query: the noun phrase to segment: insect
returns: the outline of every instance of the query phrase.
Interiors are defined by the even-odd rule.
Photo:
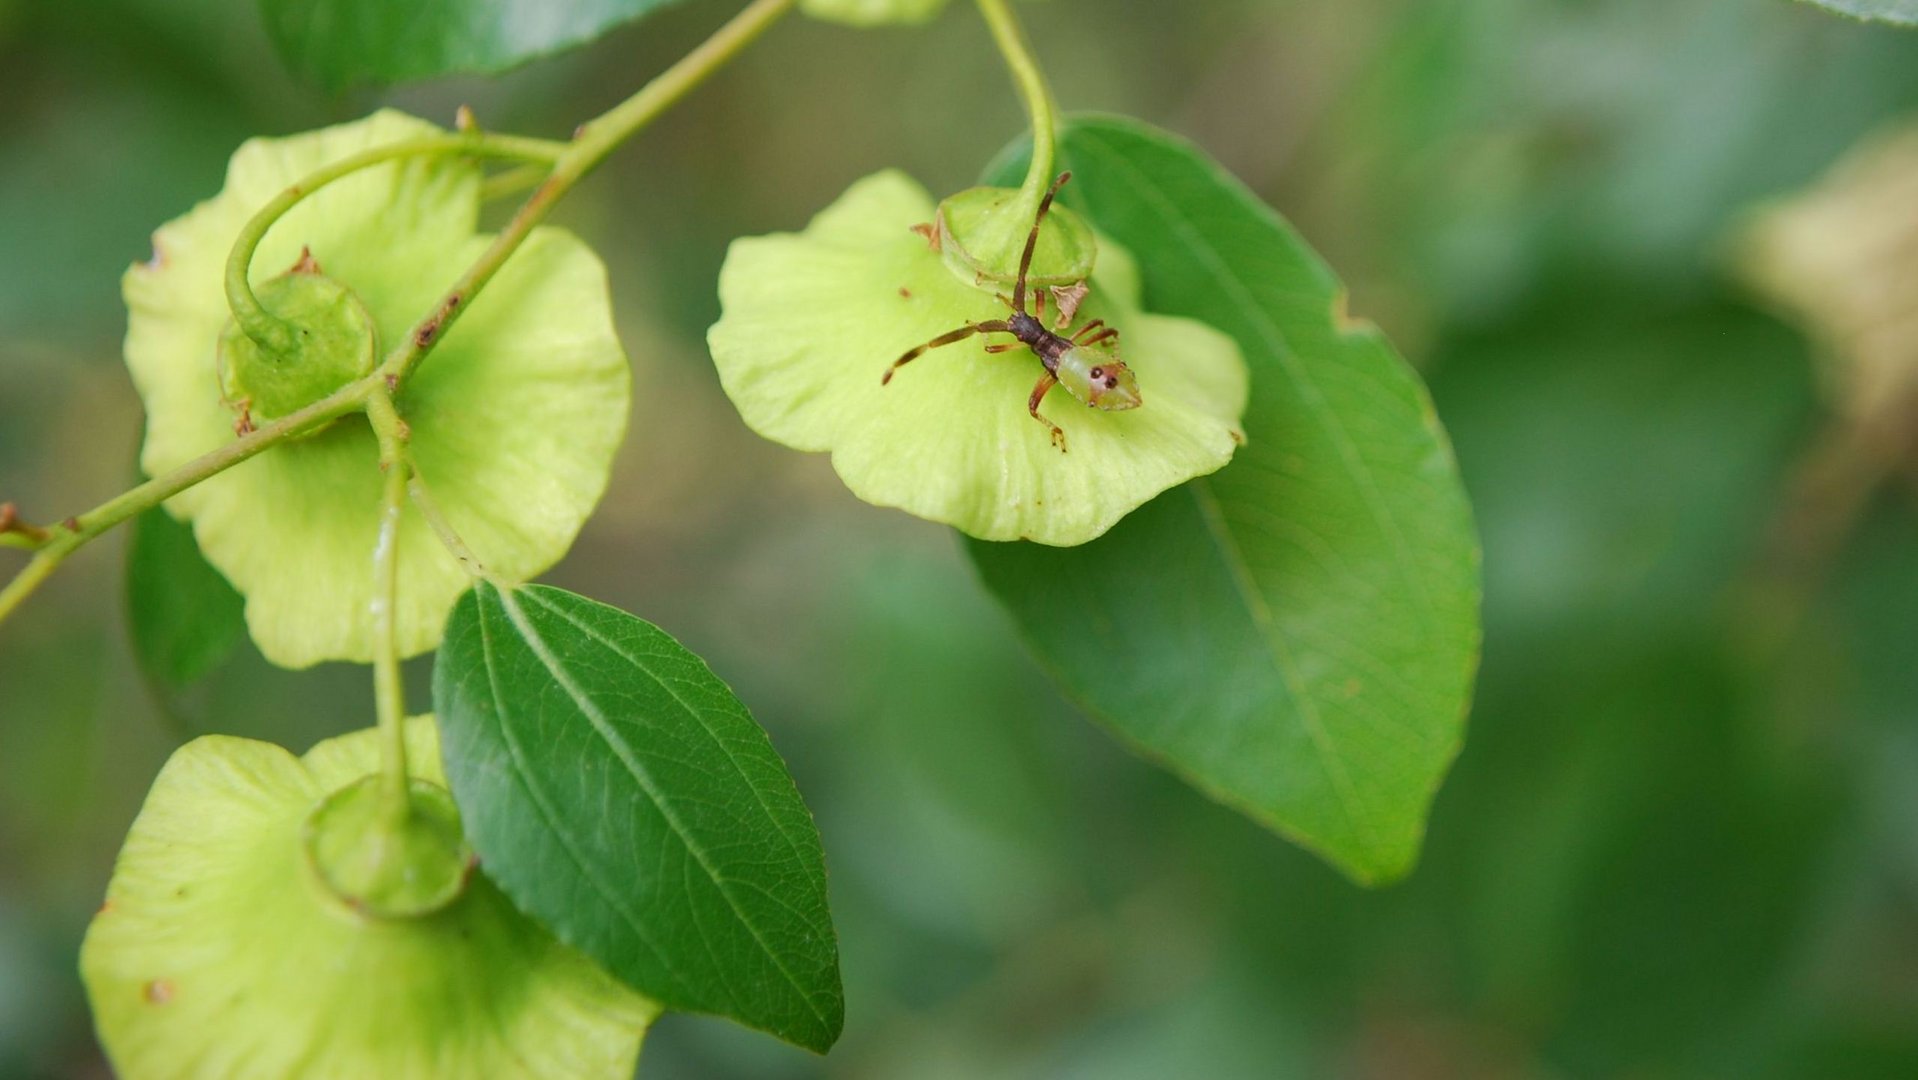
[[[1028,399],[1028,414],[1051,430],[1052,444],[1066,453],[1066,433],[1037,410],[1054,385],[1063,385],[1072,396],[1090,407],[1106,411],[1122,411],[1139,407],[1141,399],[1134,374],[1118,356],[1118,331],[1098,319],[1062,336],[1043,325],[1046,293],[1035,290],[1035,314],[1027,309],[1028,276],[1042,225],[1060,188],[1072,177],[1069,172],[1059,176],[1041,202],[1022,255],[1012,298],[996,297],[1013,311],[1009,318],[968,324],[912,349],[893,362],[882,377],[882,385],[888,385],[900,368],[931,350],[984,334],[1010,334],[1016,341],[984,346],[987,353],[1001,353],[1025,346],[1041,361],[1045,370]]]

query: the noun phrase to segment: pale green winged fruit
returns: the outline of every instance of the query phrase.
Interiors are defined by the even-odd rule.
[[[1198,322],[1139,311],[1139,276],[1129,254],[1108,240],[1099,240],[1097,264],[1073,325],[1101,319],[1123,331],[1118,350],[1135,375],[1142,404],[1123,411],[1092,410],[1058,387],[1045,398],[1040,411],[1063,430],[1068,453],[1059,452],[1048,429],[1027,415],[1027,400],[1044,368],[1024,346],[992,356],[982,346],[1012,340],[1003,335],[977,337],[924,354],[882,386],[881,377],[903,352],[967,323],[1007,318],[1007,309],[962,269],[952,268],[914,228],[934,221],[935,206],[923,187],[892,170],[861,180],[800,233],[741,239],[733,244],[720,277],[722,315],[708,339],[724,388],[752,430],[803,451],[830,452],[835,469],[856,496],[878,505],[896,507],[987,540],[1030,540],[1063,547],[1088,542],[1162,490],[1224,467],[1243,438],[1239,425],[1247,394],[1247,369],[1232,339]]]
[[[105,904],[88,929],[80,964],[102,1043],[118,1074],[128,1080],[251,1080],[297,1076],[394,1080],[497,1077],[624,1080],[632,1075],[645,1031],[659,1010],[519,913],[482,874],[470,874],[454,898],[423,915],[384,918],[340,899],[318,875],[306,840],[317,809],[377,769],[377,733],[370,730],[323,742],[300,759],[275,745],[219,735],[200,738],[177,751],[158,776],[117,860]],[[445,791],[432,719],[420,716],[407,724],[416,788]]]
[[[510,580],[535,577],[563,556],[604,490],[630,407],[630,375],[613,326],[604,268],[590,249],[563,229],[538,228],[438,343],[397,398],[421,477],[454,528],[490,572]],[[281,386],[246,361],[222,363],[221,342],[230,322],[221,276],[235,235],[260,206],[308,173],[355,152],[442,131],[416,118],[385,110],[361,121],[285,138],[251,140],[234,155],[222,193],[155,232],[153,259],[130,269],[122,282],[129,309],[126,359],[148,413],[142,468],[156,476],[232,441],[243,421],[263,422],[358,370],[358,354],[321,371],[302,370]],[[310,437],[285,444],[174,497],[166,506],[191,525],[207,559],[245,596],[248,629],[266,657],[283,666],[302,667],[326,660],[370,661],[369,611],[382,482],[374,436],[363,417],[355,414]],[[480,167],[465,159],[440,156],[376,165],[317,191],[274,225],[255,254],[251,280],[268,310],[365,309],[385,346],[401,343],[491,240],[478,232]],[[397,637],[407,656],[435,647],[448,611],[470,578],[410,506],[400,524]],[[351,290],[350,296],[281,294],[303,276]],[[324,276],[292,273],[310,261]]]
[[[875,26],[897,23],[915,24],[929,21],[945,7],[947,0],[800,0],[799,7],[806,15],[823,20],[857,26]]]

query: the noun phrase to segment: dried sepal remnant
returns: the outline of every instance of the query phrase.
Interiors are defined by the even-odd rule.
[[[410,452],[453,527],[491,571],[507,578],[532,578],[562,557],[603,491],[628,414],[631,378],[613,327],[604,269],[588,247],[561,229],[534,232],[449,331],[429,321],[435,352],[399,390],[397,405],[410,431]],[[248,629],[267,658],[287,667],[369,658],[370,553],[377,535],[381,477],[374,435],[363,419],[352,415],[316,435],[277,448],[170,499],[168,510],[191,524],[205,557],[246,597]],[[358,151],[441,132],[430,123],[382,111],[361,121],[285,138],[251,140],[235,154],[223,191],[155,233],[155,262],[134,265],[123,278],[129,313],[126,359],[148,412],[142,467],[155,476],[232,441],[236,424],[257,419],[259,390],[222,382],[219,343],[229,318],[221,277],[233,239],[259,206],[316,169]],[[385,349],[402,344],[491,240],[477,231],[481,170],[465,158],[410,158],[369,168],[317,191],[274,225],[254,257],[256,291],[309,261],[362,305]],[[396,617],[399,646],[408,656],[431,648],[469,576],[410,507],[398,534],[402,591]]]
[[[1053,328],[1062,330],[1070,326],[1076,318],[1079,307],[1089,294],[1089,286],[1083,282],[1067,286],[1053,286],[1048,289],[1056,307],[1056,315],[1053,321]]]
[[[377,769],[376,733],[364,731],[320,744],[302,758],[265,742],[217,736],[203,737],[178,750],[162,770],[119,856],[106,901],[88,929],[80,964],[103,1046],[123,1077],[203,1078],[310,1076],[607,1078],[631,1077],[644,1031],[659,1011],[522,915],[482,876],[475,876],[454,902],[418,918],[378,918],[343,902],[323,885],[310,864],[301,832],[330,793],[347,789]],[[443,788],[436,732],[430,717],[408,722],[409,758],[421,766],[416,782]]]
[[[1136,269],[1121,246],[1102,241],[1079,317],[1123,330],[1126,362],[1149,395],[1149,406],[1121,412],[1048,406],[1072,452],[1059,455],[1048,429],[1032,422],[1026,408],[1036,372],[1030,353],[991,355],[977,336],[925,357],[887,387],[876,376],[906,351],[958,326],[1004,318],[1006,310],[994,293],[955,273],[912,227],[934,219],[932,197],[903,174],[887,171],[860,181],[802,232],[736,240],[721,275],[722,316],[708,336],[723,385],[748,425],[767,438],[806,451],[831,452],[835,468],[856,496],[879,505],[897,507],[984,539],[1075,545],[1093,539],[1156,493],[1226,465],[1239,442],[1247,389],[1245,365],[1232,339],[1194,321],[1141,312]]]

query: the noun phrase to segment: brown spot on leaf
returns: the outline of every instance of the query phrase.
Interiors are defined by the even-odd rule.
[[[910,226],[910,231],[922,237],[927,243],[930,250],[938,253],[941,249],[941,241],[938,227],[933,223],[921,223]]]
[[[908,300],[912,299],[913,295],[909,288],[901,286],[898,291],[899,296]]]
[[[311,252],[310,247],[303,245],[300,257],[289,269],[286,273],[293,274],[321,274],[321,269]]]
[[[142,994],[146,1002],[155,1005],[165,1005],[173,999],[175,992],[174,986],[169,979],[154,979],[145,984]]]

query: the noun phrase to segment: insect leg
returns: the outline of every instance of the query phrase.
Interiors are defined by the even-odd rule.
[[[1013,295],[1015,311],[1024,311],[1028,272],[1036,249],[1041,226],[1059,190],[1071,177],[1071,172],[1063,172],[1055,181],[1041,202],[1023,252]]]
[[[1047,296],[1045,290],[1035,290],[1033,298],[1035,316],[1043,322],[1045,317]]]
[[[993,320],[964,326],[907,351],[889,367],[882,377],[882,385],[888,384],[897,370],[930,350],[959,342],[977,334],[1001,332],[1009,332],[1009,326],[1005,321]]]
[[[1000,354],[1020,348],[1023,343],[1015,342],[993,344],[984,346],[984,352],[991,354]]]
[[[1091,321],[1074,333],[1072,340],[1077,344],[1084,344],[1080,339],[1086,335],[1105,325],[1105,321],[1102,319]]]
[[[1119,337],[1118,329],[1108,327],[1088,340],[1075,342],[1078,346],[1087,347],[1096,345],[1106,340]]]
[[[1052,442],[1062,453],[1067,452],[1066,443],[1066,436],[1062,429],[1039,413],[1037,409],[1047,393],[1057,382],[1056,376],[1048,371],[1037,383],[1029,399],[1028,410],[1032,417],[1050,429]]]

